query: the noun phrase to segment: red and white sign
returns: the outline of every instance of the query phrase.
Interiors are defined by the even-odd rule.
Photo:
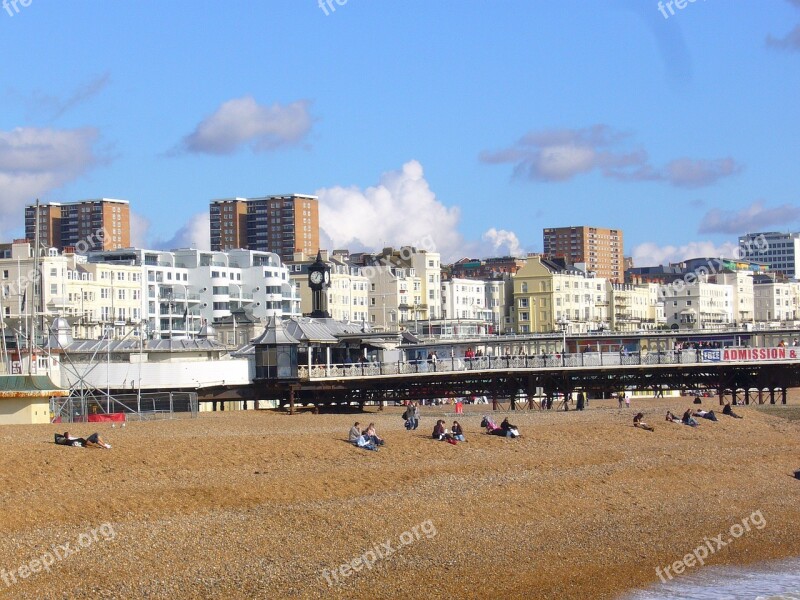
[[[726,348],[722,350],[722,361],[730,362],[734,361],[749,362],[774,361],[783,360],[796,360],[800,358],[800,348],[794,347],[776,347],[774,348]]]

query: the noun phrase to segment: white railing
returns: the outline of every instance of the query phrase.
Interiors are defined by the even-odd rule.
[[[694,350],[675,351],[630,353],[610,352],[585,352],[574,354],[563,354],[488,356],[469,358],[450,357],[433,360],[417,360],[385,363],[369,362],[350,364],[340,364],[309,366],[298,366],[299,379],[340,378],[357,378],[386,375],[400,375],[476,371],[519,369],[546,369],[604,367],[614,367],[717,363],[721,361]],[[758,362],[800,362],[800,350],[778,358],[759,359]],[[730,361],[723,361],[727,364],[736,364]]]

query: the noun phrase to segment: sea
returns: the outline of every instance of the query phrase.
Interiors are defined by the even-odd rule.
[[[800,600],[800,558],[759,563],[745,567],[728,566],[724,567],[708,567],[664,583],[660,582],[645,590],[640,590],[624,596],[624,600],[786,600]]]

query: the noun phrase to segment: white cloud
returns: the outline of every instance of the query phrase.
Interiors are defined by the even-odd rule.
[[[416,159],[403,164],[402,169],[383,173],[377,185],[362,190],[356,186],[323,188],[315,192],[319,198],[320,210],[320,235],[322,247],[330,249],[346,248],[352,251],[376,252],[388,246],[399,247],[406,245],[439,252],[445,264],[467,256],[480,258],[490,256],[506,255],[525,256],[515,232],[493,228],[488,229],[479,240],[466,240],[458,230],[460,211],[458,207],[448,207],[438,200],[425,178],[422,165]]]
[[[680,246],[667,245],[660,246],[652,242],[646,242],[635,247],[632,252],[635,267],[664,265],[681,261],[692,258],[705,257],[719,257],[734,258],[738,256],[738,244],[728,242],[718,245],[708,241],[699,241]]]
[[[682,157],[671,160],[662,168],[651,165],[646,151],[642,149],[626,149],[622,143],[630,136],[626,133],[615,131],[606,125],[598,124],[588,128],[574,129],[542,130],[530,132],[509,147],[495,152],[483,151],[479,157],[482,162],[489,164],[514,164],[514,175],[536,181],[551,182],[567,181],[579,175],[599,171],[603,176],[623,181],[662,181],[677,187],[695,188],[713,184],[720,179],[740,172],[743,167],[731,158],[713,159],[694,159]]]
[[[150,220],[142,215],[141,215],[132,211],[130,213],[130,237],[132,247],[139,248],[148,248],[149,231],[151,224]]]
[[[157,249],[170,250],[181,248],[195,248],[201,250],[210,250],[210,221],[208,212],[194,214],[187,223],[177,230],[174,236],[168,240],[155,242],[153,246]]]
[[[769,227],[777,226],[784,227],[788,224],[798,222],[800,218],[800,207],[789,204],[782,205],[772,208],[766,208],[763,201],[759,200],[738,211],[733,211],[716,208],[709,211],[704,215],[699,228],[699,233],[723,233],[739,235],[749,232],[763,230]]]
[[[458,249],[463,246],[462,236],[457,230],[460,214],[458,207],[447,207],[438,200],[425,179],[422,166],[418,161],[413,160],[404,164],[401,170],[383,173],[377,185],[362,190],[356,186],[323,188],[316,191],[320,206],[320,229],[324,231],[323,239],[333,248],[348,248],[353,251],[378,251],[387,246],[413,245],[441,253],[443,257],[459,254]]]
[[[0,131],[0,235],[6,236],[11,231],[24,229],[23,211],[25,206],[81,176],[102,160],[95,154],[94,147],[98,134],[94,128],[63,130],[44,128],[19,128],[9,131]]]
[[[527,253],[522,247],[518,238],[514,232],[502,229],[490,228],[482,236],[482,241],[488,244],[488,252],[482,252],[482,256],[498,256],[505,255],[517,257],[524,257]]]
[[[245,96],[224,102],[214,113],[203,120],[192,133],[184,138],[183,145],[185,151],[212,154],[232,154],[244,145],[249,145],[255,152],[264,152],[300,142],[310,131],[313,120],[308,111],[309,102],[305,100],[296,101],[286,105],[276,103],[271,106],[258,104],[252,96]]]

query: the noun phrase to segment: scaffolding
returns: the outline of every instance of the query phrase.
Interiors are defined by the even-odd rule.
[[[69,397],[52,397],[49,403],[53,422],[67,422],[71,423],[110,420],[109,416],[114,415],[117,420],[142,420],[171,419],[180,414],[196,418],[198,414],[198,397],[196,392],[157,392],[122,394],[112,396],[98,390],[75,390]]]

